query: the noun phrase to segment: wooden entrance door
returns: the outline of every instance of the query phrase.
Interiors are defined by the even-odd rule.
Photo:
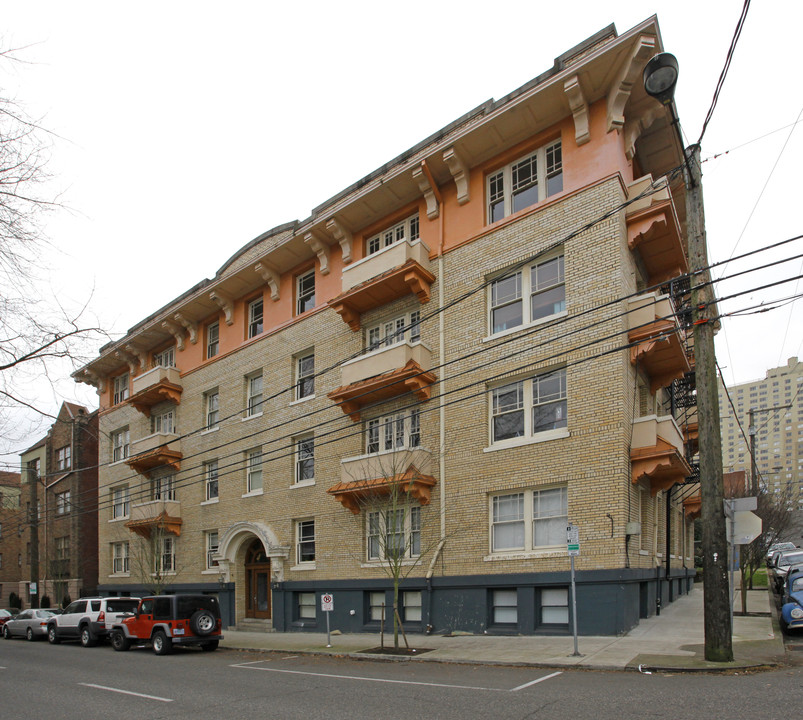
[[[271,595],[270,584],[271,564],[270,559],[266,556],[261,542],[257,539],[253,541],[246,554],[245,563],[246,585],[246,617],[271,619]]]

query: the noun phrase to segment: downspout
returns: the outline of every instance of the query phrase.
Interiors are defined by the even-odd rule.
[[[446,474],[445,451],[446,434],[445,401],[445,378],[441,377],[439,393],[439,483],[440,521],[440,538],[426,575],[428,612],[427,616],[429,620],[426,630],[428,634],[434,629],[431,621],[432,595],[431,580],[437,560],[440,556],[446,540]],[[445,267],[443,258],[444,250],[444,207],[439,189],[425,160],[421,164],[422,170],[427,178],[434,194],[440,210],[438,217],[438,241],[437,246],[438,268],[438,331],[439,365],[445,363],[445,336],[444,303]]]

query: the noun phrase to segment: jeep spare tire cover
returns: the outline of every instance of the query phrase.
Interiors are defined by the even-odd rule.
[[[216,627],[216,621],[212,613],[206,610],[201,610],[196,611],[190,618],[190,627],[193,633],[199,636],[205,636],[210,634]]]

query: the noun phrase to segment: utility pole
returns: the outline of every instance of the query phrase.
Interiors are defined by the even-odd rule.
[[[750,408],[748,412],[749,416],[749,422],[748,431],[750,443],[751,467],[751,493],[754,497],[758,495],[758,486],[757,469],[755,445],[756,435],[756,429],[754,423],[754,409]]]
[[[40,590],[38,585],[39,579],[39,552],[38,515],[38,494],[39,474],[35,466],[28,468],[28,478],[30,489],[30,508],[29,512],[30,516],[29,520],[30,524],[30,544],[31,596],[30,600],[31,608],[35,609],[39,607],[39,598]]]
[[[686,207],[690,271],[692,278],[691,296],[693,313],[696,368],[697,400],[699,423],[702,546],[703,562],[705,657],[707,661],[728,662],[733,660],[732,635],[732,623],[730,615],[730,592],[728,576],[728,545],[723,501],[724,497],[718,393],[714,344],[715,311],[714,294],[709,279],[701,176],[699,144],[686,149]]]

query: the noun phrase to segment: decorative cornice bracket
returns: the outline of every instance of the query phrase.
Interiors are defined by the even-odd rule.
[[[304,240],[317,255],[320,266],[321,275],[326,275],[329,273],[330,247],[311,231],[304,236]]]
[[[640,81],[642,69],[650,58],[656,53],[657,39],[653,36],[642,35],[636,41],[628,59],[623,65],[612,85],[607,97],[607,130],[622,129],[624,125],[624,108],[630,96],[635,83]]]
[[[450,147],[443,154],[443,158],[449,169],[455,182],[457,190],[457,196],[459,205],[463,205],[470,201],[470,197],[469,178],[470,172],[467,165],[457,152],[454,147]]]
[[[278,301],[280,297],[280,275],[275,269],[264,262],[258,262],[254,267],[255,272],[259,275],[270,288],[272,301]]]
[[[353,235],[340,221],[335,218],[330,218],[326,223],[326,229],[335,240],[340,244],[343,262],[345,264],[352,262]]]
[[[226,325],[232,325],[234,321],[233,318],[233,311],[234,307],[233,300],[219,290],[215,289],[210,292],[210,298],[218,304],[218,305],[224,313]]]
[[[179,324],[185,328],[189,336],[190,341],[193,345],[197,343],[198,335],[198,324],[186,318],[180,313],[175,313],[174,318]]]
[[[564,81],[564,91],[573,114],[575,129],[575,139],[578,146],[588,143],[590,140],[589,119],[588,104],[585,98],[577,74]]]
[[[435,193],[435,189],[430,181],[430,179],[421,165],[413,169],[412,174],[419,188],[425,199],[427,207],[427,217],[431,220],[438,219],[440,212],[438,201]]]
[[[161,323],[162,327],[168,331],[175,339],[177,348],[180,352],[184,350],[184,332],[182,327],[169,320],[166,320]]]

